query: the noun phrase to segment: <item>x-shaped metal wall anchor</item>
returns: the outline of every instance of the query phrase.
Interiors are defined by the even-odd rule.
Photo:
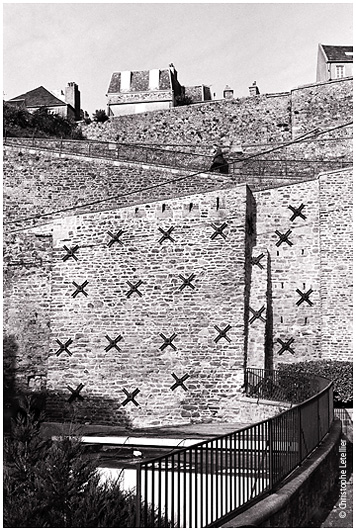
[[[188,379],[190,376],[187,374],[185,374],[182,378],[178,378],[175,374],[176,373],[172,373],[172,375],[176,381],[175,382],[171,387],[172,392],[175,389],[180,386],[186,391],[188,390],[184,383],[184,381]]]
[[[183,284],[179,287],[179,290],[183,290],[186,286],[188,286],[193,289],[195,289],[195,287],[191,283],[195,276],[196,275],[192,274],[187,278],[179,274],[179,277],[183,280]]]
[[[285,234],[281,234],[277,229],[275,232],[279,237],[280,239],[276,244],[277,248],[278,247],[284,242],[285,242],[290,246],[294,245],[293,244],[288,238],[292,231],[289,228],[288,230]]]
[[[250,307],[249,306],[249,310],[253,313],[253,315],[250,319],[249,322],[251,325],[255,320],[259,319],[263,322],[266,322],[266,320],[262,315],[262,314],[265,310],[266,309],[264,305],[257,311],[256,311]]]
[[[129,298],[133,293],[137,293],[140,297],[142,297],[142,293],[138,290],[138,287],[144,282],[140,280],[135,284],[133,284],[128,281],[127,280],[127,284],[130,286],[130,290],[125,295]]]
[[[82,390],[84,386],[81,382],[81,384],[79,384],[75,390],[72,387],[68,386],[67,387],[71,392],[72,394],[68,400],[69,404],[70,403],[77,399],[78,399],[82,401],[85,399],[80,395],[81,390]]]
[[[172,344],[173,340],[177,337],[177,334],[173,333],[168,339],[164,334],[160,333],[160,335],[164,341],[164,342],[159,348],[162,352],[167,346],[171,346],[171,347],[175,352],[177,349],[173,343]]]
[[[223,233],[224,229],[228,226],[227,223],[224,223],[219,227],[212,223],[211,225],[215,231],[211,236],[212,241],[213,240],[219,235],[226,239],[227,235]]]
[[[232,327],[229,325],[227,325],[222,331],[218,326],[214,325],[214,328],[218,331],[219,335],[214,339],[215,344],[216,343],[222,338],[226,339],[230,344],[231,340],[227,335],[227,333]]]
[[[304,301],[308,303],[311,307],[313,304],[309,299],[310,294],[314,291],[311,289],[310,289],[305,293],[301,292],[298,288],[297,291],[296,289],[297,293],[301,296],[301,299],[296,302],[297,306],[301,305]]]
[[[174,229],[174,227],[170,227],[167,231],[165,231],[161,228],[157,229],[162,233],[163,236],[160,238],[159,243],[161,244],[167,239],[172,240],[170,241],[174,242],[174,240],[171,235],[171,234]]]
[[[88,294],[88,293],[84,291],[84,288],[88,285],[88,281],[84,281],[82,285],[78,285],[75,281],[72,282],[76,289],[72,294],[72,297],[75,298],[79,293],[83,293],[87,298]]]
[[[69,356],[72,356],[72,354],[69,350],[68,348],[69,346],[73,341],[72,339],[68,339],[64,344],[60,341],[57,338],[56,341],[60,347],[55,354],[58,356],[63,352],[67,352]]]
[[[285,342],[282,340],[278,338],[277,341],[281,346],[281,349],[276,353],[279,355],[283,354],[286,351],[288,351],[293,354],[296,352],[294,350],[290,345],[295,341],[293,337],[289,339]]]
[[[117,343],[124,338],[120,335],[118,335],[115,339],[111,339],[110,336],[106,335],[106,339],[110,342],[108,343],[110,344],[105,347],[105,351],[108,352],[110,349],[115,348],[120,352],[122,350],[118,347]]]
[[[265,256],[264,255],[263,253],[256,257],[251,256],[251,264],[253,265],[257,265],[260,269],[264,269],[264,266],[260,263],[261,259]]]
[[[302,212],[302,211],[305,207],[306,206],[302,203],[298,208],[296,208],[290,205],[288,207],[293,213],[292,218],[291,216],[290,221],[294,221],[295,218],[299,216],[300,217],[304,220],[306,219],[306,217]]]
[[[107,232],[110,236],[112,238],[110,242],[107,243],[108,247],[110,247],[116,242],[120,244],[121,245],[123,245],[123,242],[119,239],[121,235],[122,235],[124,231],[122,230],[120,230],[115,234],[110,231],[107,231]]]
[[[132,393],[128,392],[125,388],[123,388],[123,392],[126,394],[127,398],[122,402],[122,406],[124,406],[130,402],[130,401],[134,403],[135,407],[139,405],[137,401],[136,402],[135,397],[140,391],[137,387]]]
[[[63,248],[67,251],[67,255],[62,258],[63,261],[65,261],[72,257],[74,259],[77,261],[78,261],[78,259],[75,255],[76,251],[80,248],[78,247],[80,246],[76,245],[74,247],[69,249],[68,247],[64,245]]]

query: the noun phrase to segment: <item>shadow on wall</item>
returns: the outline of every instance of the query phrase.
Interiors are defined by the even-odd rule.
[[[274,368],[273,363],[274,362],[273,357],[273,302],[272,304],[273,296],[272,287],[271,264],[271,257],[269,252],[267,252],[267,292],[266,290],[267,298],[266,323],[265,334],[265,370],[271,370]]]
[[[244,372],[247,366],[248,350],[249,317],[249,310],[251,289],[252,267],[252,255],[253,249],[256,245],[257,238],[256,233],[256,228],[257,214],[256,201],[250,189],[247,186],[246,195],[246,206],[245,239],[245,291],[244,296],[245,300],[244,319]]]
[[[19,347],[14,335],[4,335],[3,344],[3,367],[4,371],[3,400],[3,424],[5,433],[9,431],[11,426],[11,418],[15,417],[20,410],[21,396],[30,394],[35,400],[37,411],[45,411],[45,421],[64,422],[99,423],[120,425],[130,429],[132,425],[120,402],[100,397],[93,397],[81,392],[84,386],[80,385],[75,389],[68,387],[66,391],[60,392],[53,392],[46,390],[44,386],[42,388],[33,390],[17,382],[15,377],[16,369],[16,357]]]

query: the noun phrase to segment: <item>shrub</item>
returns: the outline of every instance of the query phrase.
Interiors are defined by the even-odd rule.
[[[351,362],[324,360],[319,361],[313,361],[288,364],[281,364],[277,367],[281,374],[294,376],[299,375],[317,375],[328,379],[334,383],[334,402],[343,404],[344,405],[353,401],[353,387],[352,364]]]
[[[38,109],[32,113],[28,112],[25,108],[12,105],[5,102],[3,104],[3,122],[4,136],[15,137],[30,137],[34,136],[41,137],[52,137],[75,138],[79,139],[83,138],[81,130],[77,128],[77,124],[58,115],[50,113],[46,108],[42,108]]]
[[[97,109],[93,115],[93,119],[94,121],[99,123],[103,123],[109,119],[109,118],[106,113],[103,109],[99,109],[98,111]]]

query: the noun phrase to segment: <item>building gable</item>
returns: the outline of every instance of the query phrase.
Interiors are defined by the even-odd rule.
[[[9,100],[10,103],[23,102],[25,106],[29,108],[34,107],[47,107],[62,106],[67,105],[42,86],[39,87],[21,95],[16,97]]]

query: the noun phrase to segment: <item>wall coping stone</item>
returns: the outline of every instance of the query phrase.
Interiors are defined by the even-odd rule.
[[[324,85],[341,82],[353,80],[353,76],[349,76],[343,78],[318,82],[310,83],[305,85],[301,85],[297,87],[291,89],[291,92],[298,90],[302,90],[309,87],[313,87],[317,86]]]

